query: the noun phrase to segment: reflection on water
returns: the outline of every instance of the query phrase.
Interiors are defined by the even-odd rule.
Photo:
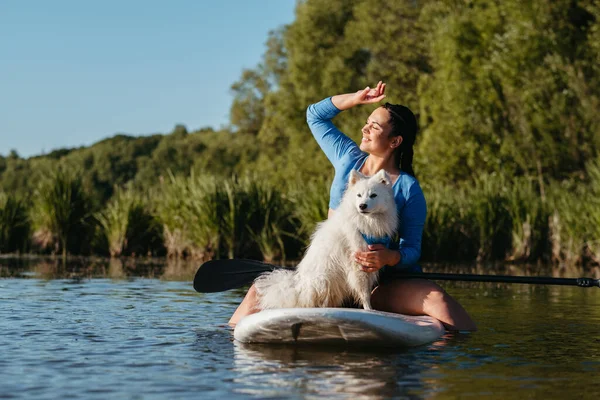
[[[59,258],[51,258],[34,257],[30,258],[0,258],[0,278],[15,278],[24,277],[45,279],[82,278],[100,278],[125,279],[129,277],[141,277],[177,281],[192,281],[200,262],[195,261],[174,259],[158,259],[140,260],[128,258],[120,259],[92,258],[72,258],[65,263]],[[532,276],[567,277],[567,278],[586,277],[600,279],[600,267],[590,267],[585,270],[581,267],[575,266],[513,265],[475,265],[471,266],[457,265],[440,265],[432,264],[424,267],[426,272],[482,274]],[[496,288],[504,284],[495,284]]]
[[[0,259],[0,278],[37,278],[46,280],[57,279],[83,279],[100,278],[123,279],[130,277],[139,277],[178,281],[191,281],[199,265],[197,261],[179,260],[153,260],[143,261],[132,259],[96,259],[92,258],[70,259],[66,263],[59,258],[41,258],[14,259],[8,258]]]
[[[431,365],[427,365],[426,358],[445,342],[441,341],[418,349],[404,350],[379,350],[371,349],[364,351],[354,348],[329,348],[310,346],[280,346],[252,345],[235,342],[234,347],[235,370],[240,374],[236,380],[245,386],[240,391],[248,394],[273,395],[282,394],[281,389],[286,390],[291,375],[294,382],[294,388],[300,388],[304,394],[321,395],[329,398],[341,394],[347,394],[368,396],[372,398],[387,398],[395,396],[407,396],[412,393],[429,394],[435,391],[435,382],[427,382],[423,374],[431,372]]]
[[[412,349],[382,350],[341,347],[243,345],[233,341],[227,320],[244,294],[243,290],[209,294],[195,293],[190,285],[197,266],[192,263],[134,262],[130,260],[82,260],[65,264],[60,261],[30,259],[16,262],[0,261],[0,350],[0,398],[158,398],[422,398],[514,398],[517,392],[519,397],[548,398],[596,398],[595,388],[600,384],[600,289],[549,286],[464,283],[441,284],[462,302],[478,322],[479,332],[472,334],[447,335],[433,344]],[[542,270],[538,267],[503,267],[496,270],[497,274],[575,276],[593,276],[597,271]],[[437,271],[458,272],[457,267],[436,267]],[[490,273],[475,267],[470,273]]]

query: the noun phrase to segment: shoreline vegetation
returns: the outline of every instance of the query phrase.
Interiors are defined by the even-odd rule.
[[[87,200],[80,175],[59,169],[41,182],[31,202],[5,193],[0,200],[0,227],[2,254],[19,252],[39,254],[159,257],[188,259],[202,261],[214,258],[249,258],[282,263],[299,259],[317,222],[326,218],[328,194],[326,181],[305,182],[283,186],[262,180],[260,176],[233,177],[228,179],[205,176],[169,177],[151,192],[137,192],[132,189],[118,189],[103,209],[93,212],[92,200]],[[424,186],[428,204],[428,215],[423,237],[422,262],[477,262],[546,263],[589,266],[600,265],[600,165],[587,166],[592,178],[588,184],[570,188],[559,182],[547,185],[545,198],[541,197],[535,181],[524,179],[507,180],[495,175],[481,176],[472,184],[464,187]]]
[[[388,85],[388,102],[405,104],[418,113],[420,127],[415,150],[415,170],[428,204],[421,262],[538,263],[594,268],[600,265],[600,47],[600,6],[596,0],[561,0],[456,2],[447,0],[381,2],[377,0],[306,0],[297,2],[295,21],[270,33],[261,62],[254,68],[245,70],[231,88],[233,96],[229,126],[218,131],[208,127],[191,131],[179,124],[170,133],[139,137],[119,134],[88,147],[56,150],[48,154],[24,159],[14,151],[0,158],[0,254],[75,255],[113,257],[158,257],[198,260],[239,257],[286,263],[300,258],[316,222],[326,219],[331,166],[311,136],[305,121],[305,107],[331,94],[352,92],[383,79]],[[357,142],[363,122],[373,108],[357,107],[336,116],[335,124]]]

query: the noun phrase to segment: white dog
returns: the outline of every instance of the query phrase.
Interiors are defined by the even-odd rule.
[[[295,270],[277,270],[262,275],[255,280],[259,308],[264,309],[304,307],[339,307],[347,298],[352,298],[368,310],[372,309],[370,301],[371,291],[378,278],[378,272],[366,273],[354,259],[354,252],[367,250],[367,238],[390,239],[397,229],[398,217],[389,175],[383,169],[370,178],[353,170],[350,175],[348,185],[340,205],[331,218],[319,224],[311,239],[311,243],[304,257]]]

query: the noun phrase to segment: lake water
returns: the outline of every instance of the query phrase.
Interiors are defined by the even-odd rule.
[[[23,261],[17,264],[0,259],[0,398],[34,399],[106,399],[319,398],[338,399],[419,398],[436,399],[459,398],[597,398],[600,385],[600,288],[592,288],[452,283],[440,283],[464,305],[478,323],[479,331],[472,334],[450,334],[435,343],[411,349],[378,351],[355,348],[336,348],[242,345],[233,341],[231,329],[225,324],[244,294],[242,290],[211,294],[194,293],[191,283],[195,265],[124,265],[120,262],[83,261],[65,266],[57,262]]]

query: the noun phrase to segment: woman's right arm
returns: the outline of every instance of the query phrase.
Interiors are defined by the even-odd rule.
[[[384,97],[385,84],[380,81],[375,89],[366,88],[355,93],[344,94],[331,97],[309,106],[307,110],[307,122],[311,131],[317,142],[335,168],[337,166],[337,162],[353,148],[358,147],[353,141],[336,128],[331,121],[339,112],[360,104],[369,104],[381,101]]]

